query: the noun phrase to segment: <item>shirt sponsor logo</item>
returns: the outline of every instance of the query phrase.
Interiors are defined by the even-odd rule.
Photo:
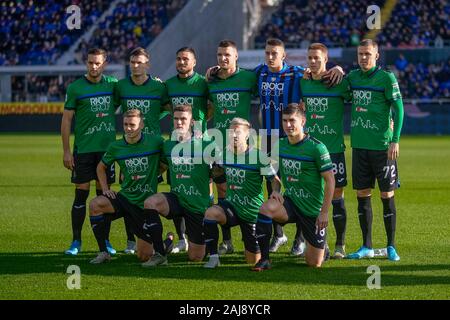
[[[179,179],[190,179],[191,177],[190,175],[178,174],[176,174],[176,178]]]
[[[372,93],[371,91],[359,90],[353,90],[353,102],[355,105],[366,106],[370,104],[371,102]]]
[[[295,178],[291,176],[288,176],[287,179],[288,182],[297,182],[300,180],[297,178]]]
[[[356,112],[368,112],[368,109],[364,108],[360,106],[357,106],[355,109]]]
[[[132,174],[138,173],[145,172],[147,171],[149,167],[148,162],[148,158],[146,157],[139,157],[141,158],[137,158],[127,159],[124,161],[129,173]]]
[[[290,159],[282,159],[282,162],[284,173],[289,176],[296,176],[300,175],[301,171],[301,161],[294,160]]]
[[[176,172],[190,173],[194,168],[194,158],[190,157],[173,157],[171,158],[173,167],[173,171]]]
[[[96,118],[101,118],[106,117],[110,114],[106,113],[97,113],[96,116]]]
[[[171,97],[172,104],[173,106],[184,105],[188,105],[193,106],[194,102],[194,98],[192,97],[173,97],[172,99]]]
[[[316,114],[312,114],[311,117],[311,119],[324,119],[325,117],[326,116]]]
[[[89,99],[91,107],[91,111],[96,113],[99,112],[103,112],[108,111],[111,105],[111,97],[109,96],[101,96],[97,97],[93,97]]]
[[[246,171],[242,169],[237,168],[233,168],[227,167],[226,170],[226,175],[227,183],[231,185],[240,185],[244,183],[246,175]]]
[[[230,190],[239,190],[243,189],[243,187],[236,185],[231,185],[229,186]]]
[[[150,100],[140,99],[130,99],[128,100],[127,101],[127,108],[128,110],[133,109],[139,109],[144,115],[148,113],[150,110],[151,106],[151,102]]]
[[[230,110],[226,108],[225,108],[220,112],[223,114],[235,114],[236,112],[236,110]]]
[[[306,99],[307,109],[308,107],[308,112],[322,113],[328,110],[328,99],[326,98],[313,97],[309,97]]]
[[[132,175],[131,178],[133,181],[144,179],[146,176],[144,175]]]
[[[261,93],[260,91],[261,96],[265,96],[278,97],[282,95],[283,95],[284,87],[284,83],[268,82],[262,82],[261,87]],[[276,80],[276,78],[272,78],[272,82]]]
[[[228,93],[221,93],[217,94],[218,107],[222,109],[229,108],[236,108],[239,104],[240,99],[239,94],[240,93],[235,92],[232,92]]]

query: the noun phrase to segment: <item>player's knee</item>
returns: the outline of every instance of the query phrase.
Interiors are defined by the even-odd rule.
[[[92,199],[89,204],[89,212],[90,216],[94,216],[100,214],[101,212],[101,203],[98,198],[97,196],[96,198]]]
[[[201,262],[203,260],[204,254],[203,254],[188,252],[188,257],[190,261],[195,262]]]
[[[305,257],[305,261],[308,266],[314,268],[320,268],[322,264],[323,260],[322,258],[314,257]]]
[[[365,189],[363,190],[357,190],[357,196],[360,197],[367,197],[371,195],[371,189]]]
[[[211,207],[207,209],[205,213],[205,218],[209,220],[218,220],[219,216],[219,212],[216,207]]]
[[[158,195],[154,195],[148,198],[144,201],[144,209],[151,209],[158,210],[158,208],[160,205],[161,200]]]
[[[380,192],[380,195],[382,199],[388,199],[394,196],[394,191],[389,191],[391,192]]]
[[[341,199],[342,198],[344,193],[344,189],[340,187],[339,188],[335,188],[333,196],[333,200]]]
[[[269,200],[265,202],[264,202],[259,211],[260,213],[269,217],[273,217],[273,216],[277,209],[279,205],[279,204],[277,201],[273,200]]]

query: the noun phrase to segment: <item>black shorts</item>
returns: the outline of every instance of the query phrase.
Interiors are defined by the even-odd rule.
[[[388,150],[384,151],[361,149],[354,148],[352,152],[352,167],[353,189],[359,190],[368,189],[373,189],[375,186],[375,180],[377,180],[379,188],[381,192],[387,192],[395,190],[398,186],[398,181],[397,160],[388,160]]]
[[[177,196],[173,193],[162,193],[166,198],[169,205],[169,214],[165,217],[168,219],[173,219],[174,217],[181,216],[185,218],[186,229],[186,233],[189,241],[195,244],[201,245],[205,244],[204,240],[203,223],[204,214],[193,213],[182,206],[179,201]]]
[[[123,217],[128,222],[131,227],[133,232],[137,237],[150,243],[153,242],[149,233],[146,232],[146,221],[143,209],[136,205],[132,203],[126,198],[119,193],[117,193],[115,199],[107,197],[111,203],[115,211],[112,215],[108,215],[111,220],[115,220]]]
[[[98,152],[84,153],[78,154],[75,150],[73,154],[74,162],[74,169],[72,172],[71,182],[76,184],[80,184],[89,182],[93,180],[98,180],[96,171],[98,163],[100,162],[105,152]],[[114,163],[106,169],[107,179],[108,184],[111,184],[115,182],[115,169]]]
[[[337,188],[341,188],[346,186],[347,184],[347,175],[345,157],[344,151],[340,153],[331,153],[330,155],[333,166],[333,171],[335,179],[335,187]]]
[[[223,209],[225,213],[226,217],[226,223],[223,225],[230,228],[239,225],[241,230],[242,236],[242,240],[244,244],[245,249],[250,252],[256,254],[260,252],[260,248],[257,240],[256,233],[256,223],[251,223],[244,221],[240,219],[235,209],[230,202],[225,200],[217,205]]]
[[[295,223],[298,221],[300,222],[301,230],[306,240],[310,244],[314,247],[320,249],[324,249],[326,242],[326,228],[318,230],[316,226],[316,222],[317,218],[313,217],[307,216],[301,212],[301,211],[294,203],[290,198],[285,196],[283,205],[288,215],[288,221],[284,224],[291,223]]]

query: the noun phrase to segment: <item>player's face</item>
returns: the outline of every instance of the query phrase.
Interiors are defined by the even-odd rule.
[[[236,67],[237,63],[238,56],[237,51],[235,48],[231,47],[218,47],[217,52],[217,60],[219,67],[226,70],[229,69],[233,69]]]
[[[98,55],[89,54],[87,60],[86,64],[89,77],[93,78],[97,78],[101,77],[102,74],[107,63],[106,64],[105,56],[100,54]]]
[[[191,52],[183,51],[185,52],[180,52],[177,54],[176,61],[176,68],[179,74],[188,74],[192,72],[196,64],[196,60],[194,56]]]
[[[297,113],[293,113],[295,114],[288,114],[290,115],[284,114],[282,116],[282,121],[283,129],[287,135],[287,136],[292,137],[299,136],[303,131],[303,127],[305,123],[306,119],[301,115]]]
[[[360,67],[363,71],[367,71],[376,66],[376,61],[378,60],[379,56],[378,50],[373,46],[369,45],[370,46],[359,46],[358,49],[358,63]]]
[[[143,55],[137,55],[131,57],[129,62],[130,64],[130,70],[133,76],[141,76],[146,74],[149,67],[149,61],[147,57]]]
[[[125,117],[123,121],[123,126],[124,132],[127,137],[132,139],[137,137],[140,133],[143,128],[143,120],[138,117]]]
[[[231,145],[235,148],[239,147],[237,146],[242,146],[246,144],[249,137],[249,130],[247,126],[241,125],[235,125],[230,127],[229,134],[229,141]]]
[[[267,45],[265,48],[265,61],[269,68],[272,69],[277,70],[281,70],[284,60],[286,56],[284,48],[280,46],[275,46]]]
[[[308,50],[308,66],[311,70],[311,72],[315,74],[319,74],[325,71],[326,69],[326,64],[328,60],[328,58],[326,54],[321,50]]]
[[[192,118],[192,114],[189,112],[175,111],[173,117],[174,125],[174,129],[176,130],[179,135],[183,135],[190,131],[190,129],[193,124]]]

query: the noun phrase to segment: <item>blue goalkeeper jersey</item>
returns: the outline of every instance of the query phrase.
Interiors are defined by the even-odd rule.
[[[260,106],[262,114],[262,128],[267,130],[267,134],[271,136],[271,129],[280,129],[280,136],[285,135],[282,128],[281,111],[290,103],[299,103],[302,97],[300,85],[300,80],[303,76],[305,69],[299,66],[289,66],[288,64],[284,63],[281,71],[274,73],[271,72],[266,64],[260,64],[253,70],[257,74],[258,82],[258,92],[260,99]]]

